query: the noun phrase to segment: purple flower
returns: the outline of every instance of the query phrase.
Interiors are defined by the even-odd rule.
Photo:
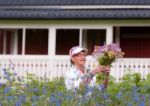
[[[106,85],[103,84],[99,85],[98,90],[100,91],[104,91],[105,90],[105,86]]]
[[[17,76],[17,73],[14,73],[14,76]]]

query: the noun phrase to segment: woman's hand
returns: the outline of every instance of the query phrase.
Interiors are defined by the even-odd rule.
[[[105,72],[109,73],[110,71],[110,66],[105,66]]]
[[[94,74],[101,73],[101,72],[105,71],[105,66],[99,65],[91,72]]]
[[[110,66],[106,66],[98,65],[93,72],[95,74],[99,73],[104,72],[109,74],[110,72]]]

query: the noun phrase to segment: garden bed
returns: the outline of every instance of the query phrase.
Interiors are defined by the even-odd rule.
[[[21,77],[16,75],[18,74],[14,73],[10,73],[10,69],[2,69],[0,71],[4,73],[5,83],[0,82],[0,106],[149,106],[150,102],[150,75],[148,74],[146,78],[142,79],[140,74],[138,73],[133,73],[130,71],[126,74],[123,77],[120,81],[121,82],[116,82],[114,78],[110,77],[109,84],[107,88],[108,89],[103,89],[88,87],[83,87],[78,90],[72,91],[68,91],[65,86],[63,78],[56,78],[52,80],[51,80],[44,78],[39,78],[32,74],[28,74],[27,77]],[[93,92],[89,95],[87,95],[87,92]]]

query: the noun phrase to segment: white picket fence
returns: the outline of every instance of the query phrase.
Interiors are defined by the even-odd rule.
[[[27,74],[28,73],[32,73],[40,77],[53,79],[55,77],[59,77],[64,76],[66,71],[69,69],[70,65],[69,57],[67,56],[56,56],[54,57],[37,55],[37,56],[15,56],[11,55],[7,56],[1,55],[0,58],[0,72],[1,80],[3,80],[3,71],[1,71],[2,69],[7,68],[11,68],[11,71],[15,73],[17,73],[18,76],[24,76],[24,78]],[[150,74],[150,59],[145,59],[139,58],[141,59],[135,58],[122,58],[124,59],[119,59],[115,61],[112,65],[110,74],[118,81],[127,71],[128,70],[130,70],[134,72],[137,72],[141,73],[142,77],[145,77],[149,72]],[[87,61],[86,66],[91,69],[92,69],[95,67],[96,63],[91,57],[87,57]]]

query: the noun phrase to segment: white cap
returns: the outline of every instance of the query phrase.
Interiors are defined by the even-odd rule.
[[[82,51],[83,51],[87,53],[89,51],[85,48],[83,48],[79,46],[75,46],[71,48],[69,52],[69,54],[71,57],[76,54],[81,52]]]

